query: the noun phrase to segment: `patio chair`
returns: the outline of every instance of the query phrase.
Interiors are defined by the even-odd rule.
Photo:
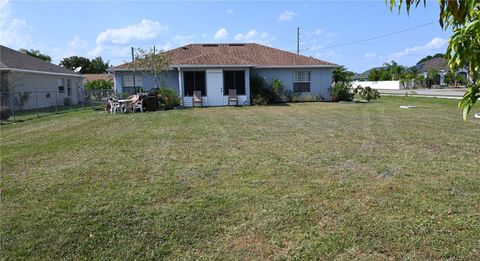
[[[196,103],[200,103],[200,106],[203,106],[202,96],[201,95],[201,91],[194,91],[192,99],[192,106],[194,107]]]
[[[108,102],[110,106],[110,113],[115,114],[122,111],[120,103],[112,98],[110,98],[109,97]]]
[[[235,105],[238,105],[238,103],[237,90],[235,89],[229,89],[228,104],[229,105],[232,103],[230,102],[235,102]]]
[[[143,114],[143,99],[140,99],[136,101],[132,104],[132,112],[134,113],[139,109]]]

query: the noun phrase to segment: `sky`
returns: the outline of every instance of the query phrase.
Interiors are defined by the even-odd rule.
[[[296,52],[297,27],[300,27],[300,54],[339,64],[359,73],[393,60],[403,65],[411,66],[424,56],[446,51],[451,30],[444,31],[438,23],[439,8],[436,1],[428,1],[426,7],[421,6],[411,10],[410,16],[405,12],[390,11],[383,0],[365,1],[184,1],[29,1],[0,0],[0,44],[15,49],[23,48],[36,49],[51,56],[56,65],[64,58],[75,55],[92,58],[98,56],[114,65],[119,65],[131,59],[130,47],[146,48],[155,46],[159,49],[166,50],[192,43],[232,43],[254,42],[289,51]]]

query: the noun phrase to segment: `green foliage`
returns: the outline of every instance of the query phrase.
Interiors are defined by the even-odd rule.
[[[438,53],[436,54],[432,56],[433,55],[428,55],[425,57],[419,60],[416,64],[418,65],[430,60],[434,58],[445,58],[446,56],[446,55],[442,53]]]
[[[259,75],[255,75],[250,78],[250,87],[252,100],[251,101],[253,105],[263,105],[268,104],[274,101],[275,96],[273,92],[269,87],[267,83],[263,77]]]
[[[80,73],[84,74],[105,73],[106,71],[110,66],[108,61],[105,63],[101,57],[97,57],[91,60],[85,57],[76,56],[72,56],[70,57],[64,58],[60,63],[60,65],[68,69],[73,70],[79,67],[82,67],[80,71]]]
[[[355,74],[355,73],[352,72],[347,70],[348,69],[344,66],[341,66],[334,69],[332,75],[333,73],[333,79],[334,83],[335,83],[344,82],[342,83],[350,82],[352,81]]]
[[[438,0],[440,8],[439,19],[440,26],[445,30],[452,27],[453,33],[449,40],[449,44],[447,48],[446,57],[452,73],[456,70],[462,68],[467,67],[474,83],[476,83],[480,72],[480,56],[478,52],[480,49],[480,1],[475,0],[463,1]],[[467,119],[465,112],[468,113],[473,105],[478,101],[479,91],[476,84],[467,86],[468,89],[463,99],[458,106],[464,110],[464,120]],[[418,6],[422,1],[425,6],[428,1],[414,0],[385,0],[389,3],[391,11],[398,4],[398,11],[400,12],[403,5],[405,5],[408,14],[413,5]]]
[[[174,89],[163,87],[159,89],[158,94],[159,102],[162,107],[167,110],[172,109],[181,105],[181,100],[178,94]]]
[[[333,84],[329,89],[329,93],[332,97],[332,101],[336,102],[341,101],[352,101],[353,99],[354,94],[352,91],[352,85],[349,83],[345,83],[339,82],[341,83]]]
[[[437,81],[439,77],[439,73],[438,71],[434,69],[429,69],[427,73],[427,78],[425,79],[427,88],[431,88],[433,85],[437,84]]]
[[[49,55],[41,53],[39,50],[30,49],[30,50],[25,49],[21,48],[23,49],[19,49],[19,52],[32,56],[38,58],[47,62],[51,62],[52,59],[51,58]]]
[[[378,92],[379,91],[368,86],[365,87],[359,86],[355,88],[354,93],[354,94],[358,94],[360,97],[368,102],[372,101],[370,100],[375,100],[378,98],[380,98],[380,93]]]
[[[11,114],[11,110],[10,107],[6,106],[0,106],[0,120],[5,121],[9,119],[7,118],[9,118]]]
[[[102,80],[97,80],[89,81],[84,84],[84,88],[87,90],[101,90],[112,89],[114,85],[114,84],[112,80],[108,80],[100,79]]]

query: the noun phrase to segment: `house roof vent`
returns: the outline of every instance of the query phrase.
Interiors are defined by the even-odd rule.
[[[220,45],[216,44],[204,44],[201,46],[206,47],[217,47]]]
[[[238,44],[233,43],[235,44],[228,44],[228,46],[245,46],[245,44],[236,43]]]

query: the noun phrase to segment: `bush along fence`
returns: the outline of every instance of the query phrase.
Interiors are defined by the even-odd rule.
[[[94,108],[103,106],[105,100],[104,99],[114,94],[114,90],[109,89],[107,90],[92,90],[76,91],[72,90],[64,91],[43,91],[21,92],[0,92],[0,120],[3,122],[10,122],[21,121],[53,114],[77,110],[85,108]]]

